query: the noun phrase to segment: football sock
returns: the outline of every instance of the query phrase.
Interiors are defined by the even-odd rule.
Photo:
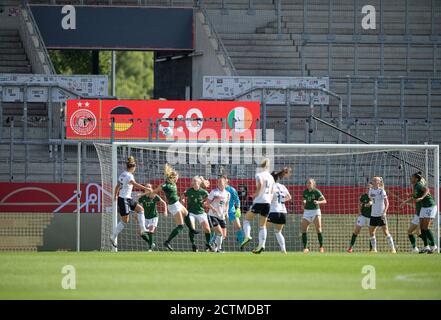
[[[210,244],[211,234],[212,233],[205,233],[206,243],[208,246]]]
[[[320,247],[323,247],[323,236],[321,232],[319,233],[317,233],[319,243]]]
[[[239,244],[241,244],[242,243],[244,239],[244,235],[242,230],[238,230],[236,233],[236,237]]]
[[[249,238],[250,236],[251,230],[251,226],[249,221],[245,219],[243,223],[243,229],[245,238]]]
[[[307,248],[307,233],[302,233],[302,237],[303,247],[306,248]]]
[[[141,237],[144,241],[148,242],[149,238],[148,237],[147,232],[142,232],[140,236],[141,236]]]
[[[139,226],[141,230],[141,234],[147,232],[146,228],[145,227],[145,220],[144,211],[141,212],[137,214],[138,222]]]
[[[210,243],[213,243],[215,241],[216,237],[216,233],[213,231],[211,231],[210,236]]]
[[[151,232],[149,232],[147,233],[148,237],[148,241],[150,248],[153,244],[154,238],[154,234]]]
[[[350,247],[353,247],[356,241],[357,236],[356,234],[352,234],[350,245]]]
[[[428,243],[430,246],[434,246],[435,244],[435,242],[432,231],[429,229],[426,230],[426,234],[428,242]]]
[[[376,237],[374,236],[373,235],[370,239],[370,240],[372,247],[373,250],[376,250],[377,247],[376,242]]]
[[[116,238],[121,231],[125,228],[126,225],[127,224],[122,221],[120,221],[117,225],[117,226],[112,236],[114,238]]]
[[[260,227],[259,234],[259,247],[261,247],[265,248],[266,241],[267,235],[267,228],[265,227]]]
[[[222,246],[223,237],[220,233],[220,235],[216,235],[216,237],[215,242],[218,250],[220,250]]]
[[[195,245],[195,236],[194,231],[193,233],[190,229],[189,234],[189,236],[191,244],[194,245]]]
[[[388,243],[391,248],[392,248],[396,247],[394,246],[394,242],[393,238],[389,233],[386,237]]]
[[[285,240],[285,239],[281,231],[276,231],[275,234],[276,237],[278,242],[281,249],[281,251],[286,251]]]
[[[408,234],[408,237],[411,244],[412,248],[415,248],[416,246],[416,239],[414,235],[412,234]]]
[[[169,242],[179,234],[179,232],[183,230],[183,225],[179,225],[175,227],[170,234],[167,240],[167,242]]]

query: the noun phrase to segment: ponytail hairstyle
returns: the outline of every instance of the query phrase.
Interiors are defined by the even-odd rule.
[[[134,157],[133,156],[129,156],[127,160],[126,165],[127,169],[130,169],[136,167],[136,162]]]
[[[164,173],[166,180],[172,183],[176,183],[179,176],[178,172],[177,172],[168,164],[167,163],[164,167]]]
[[[262,171],[268,171],[270,167],[270,160],[268,158],[264,158],[261,162],[258,168]]]
[[[380,181],[380,186],[383,190],[385,186],[384,182],[383,177],[379,176],[374,176],[373,179],[379,179]]]
[[[293,170],[289,167],[284,167],[283,169],[277,172],[275,171],[274,170],[271,174],[276,182],[281,179],[285,177],[290,175],[292,171]]]
[[[424,185],[426,185],[426,180],[423,176],[423,173],[420,171],[419,171],[415,173],[411,176],[413,177],[419,182]]]

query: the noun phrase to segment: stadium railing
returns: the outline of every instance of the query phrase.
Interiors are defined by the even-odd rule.
[[[15,120],[11,116],[3,129],[3,136],[0,142],[0,181],[19,182],[33,181],[56,182],[75,182],[76,141],[64,139],[65,130],[64,122],[60,120],[59,125],[54,131],[59,135],[48,139],[48,122],[42,119],[38,120],[29,119],[27,129],[29,133],[23,136],[23,120],[19,118]],[[430,122],[417,120],[369,119],[344,119],[342,125],[343,130],[372,143],[403,143],[407,144],[441,143],[441,120],[437,119]],[[286,138],[286,121],[282,119],[269,119],[267,129],[275,129],[275,140],[279,142],[302,143],[338,143],[340,138],[342,143],[361,143],[345,134],[342,135],[317,121],[307,122],[305,118],[290,119],[290,130]],[[94,141],[111,143],[110,139],[92,139],[82,141],[85,146],[82,156],[82,181],[96,182],[99,177],[98,159],[93,145]],[[147,122],[151,121],[154,126],[156,122],[152,119],[142,119]],[[146,141],[158,141],[154,136],[151,140],[146,137]],[[152,128],[151,132],[157,132],[156,128]]]
[[[19,27],[22,41],[24,42],[24,45],[28,52],[27,56],[31,59],[34,73],[47,74],[56,74],[55,70],[39,30],[38,26],[35,21],[31,10],[28,3],[24,3],[19,11]]]

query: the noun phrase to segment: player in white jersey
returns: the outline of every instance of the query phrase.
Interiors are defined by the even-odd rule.
[[[264,159],[260,165],[255,176],[256,182],[256,188],[255,195],[252,206],[246,214],[243,225],[244,236],[244,240],[241,245],[241,250],[251,241],[251,222],[257,213],[259,216],[259,223],[260,227],[259,236],[259,244],[257,248],[253,250],[253,253],[261,253],[264,249],[263,244],[266,238],[267,231],[266,226],[268,216],[273,195],[274,179],[270,173],[269,174],[270,163],[269,159]]]
[[[217,187],[211,191],[208,197],[209,205],[210,210],[208,214],[210,223],[212,228],[216,235],[215,241],[216,247],[215,252],[223,252],[222,245],[223,240],[226,236],[226,220],[228,217],[228,209],[230,197],[230,193],[225,189],[227,184],[227,179],[225,176],[221,176],[218,180]]]
[[[375,176],[377,177],[373,177],[372,184],[372,188],[370,189],[368,194],[370,199],[372,200],[372,205],[370,223],[369,229],[370,239],[372,246],[372,252],[377,252],[377,248],[376,237],[375,235],[377,227],[381,227],[389,245],[392,253],[396,253],[396,250],[393,239],[390,233],[389,233],[386,216],[389,207],[389,203],[387,195],[384,189],[384,182],[382,177]]]
[[[112,244],[116,249],[117,245],[116,240],[118,235],[124,228],[129,221],[129,217],[130,211],[135,211],[138,215],[138,222],[141,229],[141,236],[147,243],[148,241],[147,231],[145,227],[145,221],[144,210],[142,206],[132,199],[132,193],[133,187],[144,190],[146,190],[146,187],[136,182],[133,174],[136,169],[136,163],[134,157],[130,156],[126,164],[127,170],[125,171],[119,176],[117,185],[114,192],[115,197],[115,201],[117,201],[118,209],[121,219],[114,230],[110,238]]]
[[[292,198],[287,188],[282,184],[277,182],[281,179],[285,177],[290,175],[292,169],[287,167],[282,170],[278,172],[272,172],[272,175],[275,181],[273,196],[270,208],[270,212],[268,217],[268,221],[274,226],[276,238],[280,246],[281,252],[286,255],[286,250],[285,239],[282,233],[283,228],[286,223],[287,209],[285,203],[291,200]]]

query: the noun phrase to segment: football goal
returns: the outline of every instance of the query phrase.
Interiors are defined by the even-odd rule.
[[[292,200],[286,202],[287,220],[283,231],[288,251],[302,251],[301,225],[303,212],[302,195],[308,178],[314,178],[317,186],[328,202],[321,205],[322,231],[325,251],[340,252],[347,250],[359,213],[360,196],[368,192],[367,185],[374,176],[382,176],[389,202],[387,220],[390,232],[394,238],[398,252],[410,252],[411,248],[407,232],[409,226],[416,213],[415,201],[402,205],[414,193],[410,178],[415,172],[422,172],[424,183],[429,189],[439,209],[439,145],[372,145],[350,144],[284,144],[262,143],[219,143],[115,142],[111,144],[95,144],[99,157],[103,190],[103,213],[101,234],[103,251],[115,250],[109,239],[120,218],[114,193],[120,175],[125,171],[128,157],[133,155],[137,165],[133,176],[138,184],[152,184],[154,189],[164,184],[164,165],[169,164],[180,174],[176,184],[178,195],[182,197],[186,189],[190,188],[193,176],[202,176],[211,182],[207,192],[216,187],[219,176],[227,175],[231,186],[238,191],[242,215],[240,223],[251,204],[256,186],[255,177],[256,169],[263,158],[270,159],[271,171],[288,167],[292,168],[292,173],[278,182],[286,186],[292,196]],[[130,221],[119,235],[117,241],[118,250],[129,251],[147,250],[148,245],[140,236],[139,228],[134,214],[130,214]],[[162,214],[162,206],[158,211],[159,222],[154,237],[157,250],[166,250],[163,243],[177,224],[170,213],[166,218]],[[174,251],[192,251],[188,229],[185,225],[173,241]],[[223,246],[226,251],[239,251],[239,245],[232,222],[227,222],[227,235]],[[369,250],[368,227],[363,227],[354,247],[354,252],[365,252]],[[272,226],[268,225],[266,251],[278,251],[279,247]],[[313,222],[308,229],[309,247],[312,251],[318,251],[318,243]],[[253,243],[246,250],[256,247],[259,232],[258,219],[253,219],[251,233]],[[377,230],[378,251],[388,251],[389,247],[382,232]],[[197,222],[195,240],[200,249],[204,249],[205,236]],[[436,243],[439,248],[439,213],[431,225]],[[132,197],[136,202],[143,191],[134,187]],[[422,241],[417,237],[418,247],[423,247]],[[159,196],[165,200],[165,194],[159,191]]]

